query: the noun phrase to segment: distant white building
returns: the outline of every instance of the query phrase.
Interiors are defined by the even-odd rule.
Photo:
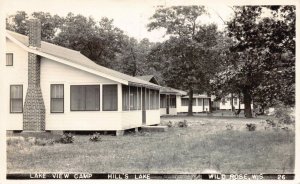
[[[187,113],[188,111],[188,107],[189,97],[185,91],[180,90],[168,87],[162,87],[160,90],[160,114],[161,116],[166,115],[176,115],[179,113]],[[197,94],[193,95],[193,112],[195,113],[204,112],[208,112],[210,109],[211,103],[211,97],[206,96],[208,95],[202,95]],[[151,82],[155,84],[159,85],[154,75],[147,75],[145,76],[137,76],[137,78],[145,80],[148,82]]]

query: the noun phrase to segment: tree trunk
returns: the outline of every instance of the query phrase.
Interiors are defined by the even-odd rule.
[[[190,116],[193,116],[193,108],[192,110],[193,106],[193,89],[190,89],[189,92],[189,101],[188,110],[188,114],[186,115]]]
[[[248,89],[244,89],[246,90],[243,90],[244,99],[244,103],[245,107],[244,109],[245,117],[248,118],[252,118],[251,102],[252,100],[251,95]]]

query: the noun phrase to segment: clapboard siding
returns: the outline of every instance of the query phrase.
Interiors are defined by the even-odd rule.
[[[160,108],[160,113],[161,117],[162,115],[166,115],[166,108]]]
[[[120,108],[121,104],[121,89],[120,91],[121,85],[118,83],[102,77],[97,76],[75,68],[50,60],[46,58],[42,58],[41,67],[41,87],[46,109],[46,130],[122,130],[122,113]],[[100,85],[100,111],[70,111],[70,85]],[[118,84],[118,111],[102,111],[102,84]],[[50,84],[64,84],[64,113],[50,113]]]
[[[137,127],[141,127],[142,125],[142,111],[140,110],[136,110],[138,111],[130,111],[122,112],[122,129],[128,129]]]
[[[146,113],[146,125],[148,125],[159,124],[160,122],[160,110],[158,109],[156,110],[147,110]]]
[[[7,130],[22,130],[23,128],[23,113],[10,113],[10,85],[23,85],[23,105],[24,103],[27,89],[28,73],[27,71],[28,67],[28,53],[18,46],[6,38],[6,53],[13,53],[13,66],[5,66],[6,64],[6,60],[2,61],[1,63],[3,68],[4,66],[3,75],[1,76],[5,76],[3,86],[1,88],[3,87],[3,98],[5,101],[0,103],[5,104],[5,108],[3,108],[4,112],[3,113],[3,120],[8,123],[6,123],[6,126]]]

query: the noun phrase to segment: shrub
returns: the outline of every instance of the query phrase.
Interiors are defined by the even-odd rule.
[[[97,142],[102,141],[99,133],[97,132],[93,134],[89,139],[89,140],[93,142]]]
[[[74,136],[70,133],[64,133],[61,138],[56,141],[56,142],[65,144],[69,144],[74,142]]]
[[[250,131],[255,131],[256,127],[256,125],[252,123],[248,124],[246,124],[246,128]]]
[[[294,124],[295,122],[295,118],[294,120],[292,113],[293,115],[293,110],[292,112],[291,108],[284,106],[283,107],[282,105],[277,107],[274,113],[275,118],[279,119],[278,120],[278,123],[283,124]]]
[[[178,127],[187,127],[188,125],[187,126],[187,121],[185,120],[182,122],[181,120],[178,124]]]
[[[170,120],[167,124],[167,125],[169,128],[173,126],[173,124]]]

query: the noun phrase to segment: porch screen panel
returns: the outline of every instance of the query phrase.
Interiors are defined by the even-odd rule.
[[[21,85],[11,85],[10,88],[10,112],[13,113],[22,113],[23,111],[23,86]]]
[[[130,86],[130,110],[137,110],[137,87],[133,86]]]
[[[176,108],[176,96],[174,95],[170,95],[170,108]]]
[[[189,101],[188,98],[182,98],[181,101],[181,106],[188,106]]]
[[[196,99],[198,100],[198,106],[203,106],[203,99],[201,98]]]
[[[157,89],[155,92],[156,99],[155,104],[155,109],[159,109],[159,92]]]
[[[155,108],[154,107],[155,95],[154,90],[150,89],[149,91],[150,97],[150,108],[151,110]]]
[[[142,88],[138,87],[137,90],[137,109],[140,110],[141,110],[141,100],[142,102],[141,97],[141,92]]]
[[[52,84],[51,87],[51,113],[63,113],[64,111],[64,85],[62,84]]]
[[[117,111],[117,103],[118,98],[117,89],[117,85],[103,85],[103,111]]]
[[[147,110],[151,109],[149,108],[150,102],[150,96],[149,98],[150,94],[149,93],[149,89],[145,88],[145,102],[146,110]]]
[[[204,106],[208,106],[209,104],[209,99],[204,99]]]
[[[196,106],[196,98],[193,98],[192,105],[195,106]]]
[[[122,85],[122,110],[124,111],[128,111],[129,109],[129,87],[124,85]]]
[[[165,94],[161,94],[160,97],[160,108],[166,108],[166,104],[167,102],[166,101],[167,99]]]
[[[100,110],[100,86],[86,86],[86,109],[87,111]]]

